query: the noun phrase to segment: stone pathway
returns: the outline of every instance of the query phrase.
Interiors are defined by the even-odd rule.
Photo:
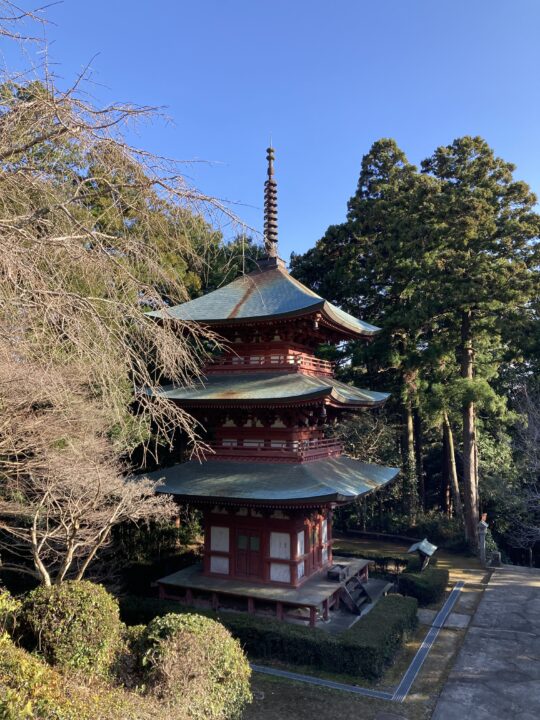
[[[494,572],[469,627],[463,644],[433,713],[432,720],[540,720],[540,569],[505,566]]]

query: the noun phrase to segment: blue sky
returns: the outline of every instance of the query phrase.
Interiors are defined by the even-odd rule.
[[[169,157],[214,161],[185,167],[190,179],[205,192],[236,203],[235,210],[250,225],[262,229],[262,194],[265,175],[265,151],[271,133],[276,148],[281,256],[309,249],[330,225],[344,220],[347,200],[355,190],[362,156],[379,137],[393,137],[416,164],[436,147],[464,134],[481,134],[501,156],[517,165],[516,174],[540,194],[540,2],[536,0],[276,0],[164,0],[151,2],[138,0],[66,0],[48,10],[50,56],[66,83],[92,59],[94,85],[89,88],[97,101],[123,100],[164,107],[172,123],[143,124],[131,138],[139,145]]]

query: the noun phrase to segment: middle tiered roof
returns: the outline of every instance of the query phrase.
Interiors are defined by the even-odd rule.
[[[192,387],[164,387],[161,392],[161,396],[173,400],[186,407],[207,406],[265,407],[282,404],[303,404],[321,400],[334,407],[352,408],[372,407],[382,405],[389,396],[385,393],[364,390],[345,384],[331,377],[324,377],[300,373],[268,372],[259,371],[255,373],[216,374],[211,375],[202,383]]]

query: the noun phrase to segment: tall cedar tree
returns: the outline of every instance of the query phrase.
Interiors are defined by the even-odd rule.
[[[384,139],[375,143],[363,161],[356,195],[349,201],[347,223],[332,227],[308,254],[292,257],[293,274],[349,311],[367,318],[384,328],[370,347],[353,347],[351,377],[358,377],[357,362],[366,363],[370,384],[390,390],[400,402],[403,424],[404,507],[414,514],[417,487],[422,492],[420,433],[414,419],[428,416],[432,425],[442,428],[449,483],[452,487],[456,512],[461,513],[451,423],[463,415],[464,506],[467,536],[474,546],[478,516],[478,458],[475,403],[495,401],[490,382],[508,351],[502,340],[508,337],[508,328],[525,309],[530,316],[530,303],[538,294],[536,265],[539,218],[533,211],[535,197],[524,183],[513,181],[513,166],[497,158],[482,139],[465,137],[438,151],[422,164],[422,175],[411,165],[393,140]]]
[[[478,470],[478,450],[475,405],[486,387],[478,381],[477,350],[481,344],[488,345],[490,336],[498,337],[506,324],[513,322],[517,314],[524,312],[537,291],[538,275],[538,237],[540,229],[540,217],[533,211],[537,199],[525,182],[513,180],[514,166],[498,157],[481,137],[463,137],[444,147],[439,147],[422,165],[422,170],[440,181],[440,190],[435,199],[435,222],[431,230],[436,240],[436,261],[430,264],[431,299],[454,324],[462,378],[463,460],[464,505],[467,536],[472,545],[477,545],[477,523],[479,516]]]
[[[417,250],[425,244],[423,215],[428,211],[433,179],[419,174],[393,140],[383,139],[374,144],[363,160],[356,194],[349,200],[347,222],[337,226],[331,226],[315,247],[303,256],[294,256],[291,263],[294,275],[350,312],[381,325],[382,331],[368,347],[363,343],[352,346],[352,379],[359,380],[360,368],[367,366],[370,385],[390,390],[399,407],[402,425],[403,493],[404,509],[414,519],[419,502],[423,502],[423,482],[414,443],[414,410],[418,403],[417,393],[426,319],[423,315],[422,292],[419,269],[422,256]]]

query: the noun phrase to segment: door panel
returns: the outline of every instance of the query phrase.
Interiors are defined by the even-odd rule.
[[[261,577],[262,560],[261,555],[261,535],[259,531],[243,530],[238,530],[236,537],[236,573],[238,576],[251,577]]]

